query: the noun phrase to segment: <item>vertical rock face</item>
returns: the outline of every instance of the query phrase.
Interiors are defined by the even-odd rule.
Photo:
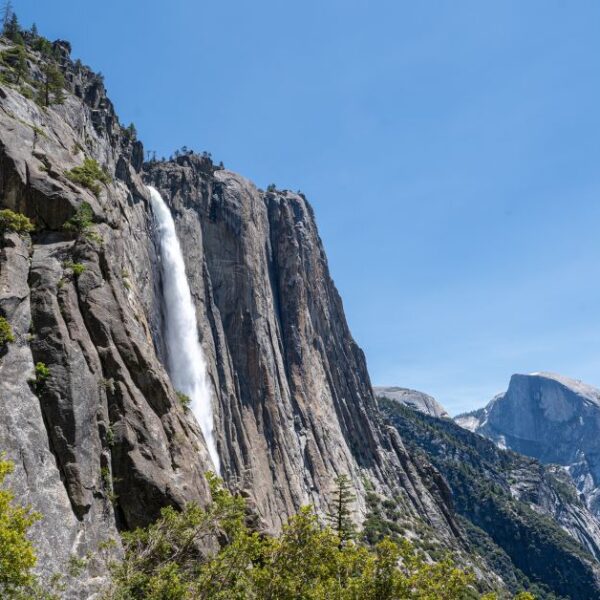
[[[0,354],[0,447],[17,466],[11,482],[21,497],[45,516],[35,530],[42,573],[64,572],[69,555],[94,552],[101,540],[155,519],[162,506],[209,500],[203,473],[210,467],[203,437],[193,418],[181,407],[166,370],[160,272],[146,183],[153,183],[163,194],[175,216],[214,392],[215,426],[225,481],[246,494],[267,528],[278,529],[289,514],[308,502],[324,512],[335,475],[348,473],[357,489],[357,519],[365,510],[365,486],[400,498],[408,519],[429,524],[436,537],[454,545],[460,537],[448,503],[448,490],[429,464],[412,460],[395,431],[379,422],[363,354],[350,335],[338,293],[332,283],[311,208],[303,197],[287,192],[262,192],[239,175],[215,168],[209,159],[194,155],[149,165],[142,174],[142,145],[121,127],[99,77],[68,58],[68,45],[56,44],[68,86],[64,103],[43,109],[9,86],[0,86],[0,206],[29,216],[38,227],[33,234],[0,233],[0,314],[8,319],[17,339]],[[70,172],[87,158],[96,160],[109,180],[98,184],[98,193],[68,177]],[[64,225],[88,205],[94,221],[75,232]],[[69,582],[70,597],[88,597],[97,581]],[[32,78],[39,77],[44,57],[27,47]],[[49,369],[49,376],[34,383],[36,362]],[[93,574],[103,577],[102,565],[95,565]]]
[[[600,515],[600,458],[600,390],[572,379],[549,373],[535,373],[530,375],[513,375],[507,392],[498,396],[483,409],[457,417],[456,421],[467,428],[492,439],[499,445],[536,458],[545,463],[554,463],[567,467],[587,505],[596,515]]]
[[[96,551],[98,544],[108,537],[118,537],[117,530],[143,524],[156,517],[162,506],[209,498],[203,474],[204,443],[194,423],[188,421],[159,359],[160,347],[154,343],[161,326],[155,251],[149,225],[146,189],[139,177],[141,146],[124,135],[98,77],[84,67],[74,65],[65,56],[63,65],[70,87],[64,104],[43,109],[8,86],[0,87],[0,207],[27,214],[39,227],[33,235],[0,232],[0,312],[9,322],[17,339],[3,348],[0,357],[0,448],[16,464],[11,483],[19,496],[44,516],[34,532],[42,573],[64,572],[70,555]],[[107,171],[111,183],[101,186],[98,194],[68,180],[67,171],[82,164],[84,157],[94,158]],[[85,202],[92,208],[94,225],[77,235],[63,226]],[[96,581],[71,585],[71,596],[87,598]],[[42,362],[50,375],[36,384],[34,366]],[[29,49],[33,77],[37,76],[42,57]],[[93,565],[92,573],[102,577],[102,565]]]
[[[161,271],[146,183],[158,188],[173,214],[182,249],[213,394],[217,446],[226,483],[246,496],[266,530],[278,530],[287,517],[308,503],[325,513],[335,475],[348,474],[356,491],[356,520],[367,512],[367,489],[391,498],[407,533],[455,550],[469,561],[466,537],[455,516],[451,487],[425,455],[407,451],[396,428],[384,421],[375,402],[363,353],[351,337],[339,296],[331,278],[311,207],[303,196],[284,191],[263,192],[241,176],[215,166],[208,157],[191,154],[143,165],[143,147],[121,126],[99,77],[68,57],[68,43],[56,43],[68,87],[63,104],[41,108],[11,86],[0,86],[0,208],[23,213],[37,224],[35,233],[0,232],[0,313],[14,330],[15,341],[0,349],[0,447],[17,466],[11,483],[21,498],[45,516],[34,529],[42,574],[63,573],[70,556],[95,552],[102,540],[155,519],[163,506],[210,500],[204,474],[211,466],[198,423],[181,406],[166,369]],[[67,581],[67,598],[88,598],[106,576],[105,565],[94,563],[87,581]],[[73,181],[72,171],[87,159],[95,160],[105,173],[93,186]],[[44,57],[27,47],[31,78],[39,78]],[[74,228],[67,225],[89,208],[93,222]],[[35,380],[35,364],[50,374]]]
[[[209,362],[214,389],[218,447],[225,477],[247,491],[268,526],[276,528],[303,504],[312,504],[324,511],[335,475],[348,473],[359,493],[358,509],[364,509],[364,483],[367,478],[385,493],[404,492],[411,508],[438,523],[442,536],[452,531],[446,514],[422,484],[418,469],[407,455],[398,436],[380,424],[363,355],[349,332],[339,296],[331,279],[311,207],[302,196],[288,192],[263,192],[240,176],[223,169],[216,169],[208,158],[188,154],[173,161],[146,165],[145,179],[162,193],[174,213],[192,292],[196,302],[202,342]]]

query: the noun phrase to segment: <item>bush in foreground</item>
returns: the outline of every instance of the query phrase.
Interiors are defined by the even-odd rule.
[[[28,530],[41,516],[33,512],[29,508],[19,506],[14,503],[14,493],[4,487],[6,477],[14,470],[12,462],[0,459],[0,597],[4,599],[19,598],[25,598],[24,590],[35,583],[31,570],[36,565],[36,557],[33,546],[27,537]]]
[[[332,528],[322,525],[313,510],[307,507],[291,518],[278,537],[262,536],[246,525],[246,507],[243,500],[224,489],[217,478],[209,475],[213,501],[205,510],[192,502],[181,513],[170,507],[163,509],[161,517],[149,527],[124,534],[125,559],[111,566],[113,583],[105,598],[109,600],[248,600],[322,600],[334,598],[338,600],[464,600],[477,597],[471,574],[457,568],[449,557],[432,564],[406,540],[397,543],[386,539],[372,547],[341,539]],[[490,600],[496,596],[487,594],[484,598]]]

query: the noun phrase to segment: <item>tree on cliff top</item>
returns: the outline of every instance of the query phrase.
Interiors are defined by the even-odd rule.
[[[13,6],[11,0],[4,1],[2,8],[2,24],[5,32],[5,30],[12,17],[14,13]]]

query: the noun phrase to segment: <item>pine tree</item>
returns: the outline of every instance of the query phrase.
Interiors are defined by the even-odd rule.
[[[352,488],[348,476],[344,474],[337,477],[334,482],[335,486],[330,504],[330,510],[327,516],[331,524],[332,529],[336,532],[339,538],[341,547],[346,542],[354,538],[356,533],[355,525],[351,518],[352,514],[351,504],[355,501],[356,497],[352,492]]]
[[[33,40],[34,40],[38,37],[39,37],[38,29],[36,23],[34,22],[31,27],[30,32],[29,32],[32,39]]]
[[[6,34],[6,29],[9,23],[14,12],[13,6],[11,0],[7,0],[4,4],[2,10],[2,14],[3,34]]]
[[[15,83],[19,84],[21,80],[26,77],[29,71],[26,52],[24,46],[17,46],[16,64],[15,65],[16,80]]]
[[[23,40],[20,27],[16,13],[12,9],[12,5],[7,5],[5,8],[5,19],[3,29],[3,35],[13,41],[22,44]]]
[[[48,106],[52,103],[62,103],[64,99],[62,92],[65,84],[64,77],[62,73],[56,64],[49,62],[44,65],[42,70],[44,78],[43,85],[40,91],[40,95],[39,102],[45,106]]]

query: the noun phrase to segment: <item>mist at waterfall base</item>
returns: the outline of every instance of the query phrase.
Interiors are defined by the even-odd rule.
[[[213,434],[212,393],[208,378],[206,361],[198,338],[196,314],[185,270],[185,265],[173,218],[169,209],[158,191],[149,186],[151,202],[158,240],[163,288],[163,311],[165,319],[165,329],[168,369],[171,380],[176,390],[185,394],[191,399],[191,409],[203,433],[212,460],[217,473],[220,473],[220,463]]]

